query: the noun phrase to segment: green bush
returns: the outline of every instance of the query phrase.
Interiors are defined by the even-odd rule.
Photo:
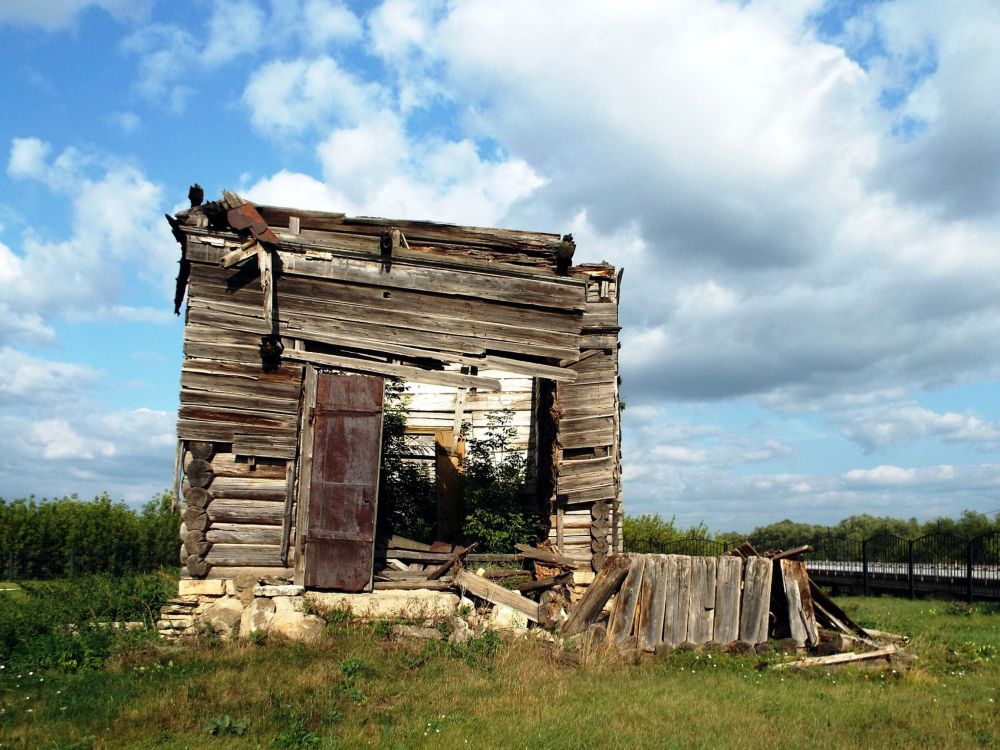
[[[515,448],[516,430],[510,423],[514,414],[509,409],[488,414],[488,426],[485,436],[477,438],[471,435],[471,427],[467,424],[463,426],[463,437],[466,443],[466,453],[462,461],[462,468],[465,474],[464,491],[466,516],[464,526],[465,543],[476,542],[481,552],[511,552],[516,543],[532,543],[537,536],[537,510],[524,507],[524,489],[526,461],[524,452]]]
[[[113,502],[106,494],[89,501],[82,501],[75,495],[51,500],[19,499],[10,502],[0,499],[0,577],[11,579],[44,579],[102,572],[121,574],[137,571],[149,571],[177,563],[179,516],[172,510],[173,496],[167,492],[147,502],[138,512],[120,502]]]
[[[97,666],[105,661],[121,639],[146,636],[113,627],[110,622],[140,622],[152,627],[158,617],[160,608],[177,590],[176,574],[167,572],[125,575],[98,574],[67,580],[23,583],[24,597],[0,597],[0,663],[14,666],[59,667],[69,669]]]
[[[426,466],[406,459],[412,451],[411,437],[405,434],[408,397],[404,394],[402,382],[386,380],[383,420],[383,431],[378,506],[378,527],[380,532],[388,535],[399,533],[417,541],[433,542],[436,531],[436,492],[434,483]]]

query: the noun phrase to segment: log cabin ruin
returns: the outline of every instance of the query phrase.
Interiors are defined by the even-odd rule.
[[[176,488],[180,499],[182,583],[189,579],[232,580],[242,575],[320,590],[363,592],[378,588],[413,588],[391,547],[410,547],[410,567],[432,574],[462,543],[462,506],[453,482],[460,470],[464,436],[484,431],[490,413],[505,409],[526,459],[525,503],[538,509],[538,542],[580,572],[598,570],[621,546],[618,302],[622,272],[605,263],[575,264],[572,236],[362,217],[257,205],[225,191],[221,200],[203,203],[200,187],[194,186],[189,209],[167,217],[182,252],[174,310],[185,315],[178,428]],[[404,390],[405,428],[414,448],[406,460],[425,463],[436,483],[439,547],[409,543],[378,528],[378,481],[386,380]]]

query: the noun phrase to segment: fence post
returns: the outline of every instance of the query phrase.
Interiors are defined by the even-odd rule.
[[[863,594],[868,597],[869,594],[869,572],[868,549],[868,544],[869,540],[865,539],[862,543],[862,562],[863,584]]]
[[[914,557],[914,540],[908,540],[908,577],[909,595],[911,599],[915,599]]]
[[[967,603],[972,604],[974,595],[973,592],[973,576],[974,558],[973,549],[974,539],[967,540],[967,554],[966,577],[966,587]]]

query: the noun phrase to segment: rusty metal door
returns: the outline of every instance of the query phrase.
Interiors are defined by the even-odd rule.
[[[313,434],[313,455],[304,551],[304,582],[306,586],[355,592],[371,589],[381,443],[384,383],[382,377],[326,373],[318,373],[316,379],[316,400],[310,416]]]

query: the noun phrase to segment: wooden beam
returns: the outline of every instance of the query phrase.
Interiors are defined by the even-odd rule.
[[[310,363],[316,365],[327,365],[333,367],[397,377],[413,382],[420,382],[458,387],[473,387],[485,391],[501,391],[501,382],[495,379],[443,371],[429,371],[415,366],[399,365],[350,357],[302,351],[290,351],[286,350],[283,355],[283,359]]]
[[[455,578],[455,585],[478,597],[495,604],[503,604],[523,614],[530,620],[539,623],[539,605],[523,596],[464,570],[460,570]]]
[[[827,656],[813,657],[775,665],[771,669],[781,669],[802,668],[814,666],[830,666],[854,663],[861,661],[889,657],[897,652],[897,646],[890,645],[873,651],[858,653],[846,653]]]

